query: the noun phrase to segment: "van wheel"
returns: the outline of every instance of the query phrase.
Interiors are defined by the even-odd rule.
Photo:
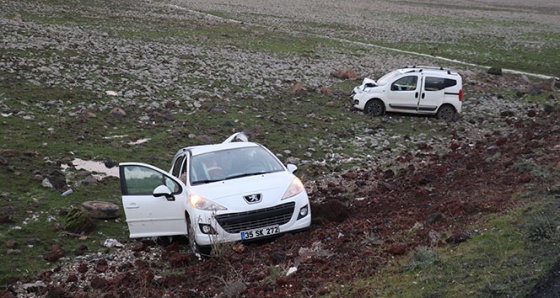
[[[367,114],[370,114],[374,116],[379,116],[383,115],[385,111],[385,107],[383,102],[382,101],[378,99],[373,99],[375,100],[371,100],[366,104],[364,112]]]
[[[443,120],[447,122],[455,121],[456,119],[456,113],[455,109],[452,106],[446,105],[440,107],[436,115],[436,118],[439,119]]]

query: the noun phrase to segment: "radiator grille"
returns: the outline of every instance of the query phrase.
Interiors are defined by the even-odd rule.
[[[216,220],[223,229],[229,233],[239,233],[239,232],[263,227],[277,225],[282,225],[289,222],[294,212],[295,202],[291,202],[286,204],[278,205],[273,207],[262,209],[244,212],[217,215]]]

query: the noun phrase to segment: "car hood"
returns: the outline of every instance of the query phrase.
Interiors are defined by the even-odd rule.
[[[357,86],[353,89],[354,93],[359,93],[368,91],[372,88],[374,88],[378,86],[376,81],[372,79],[368,78],[364,78],[361,85]]]
[[[285,171],[281,172],[263,174],[205,184],[192,187],[193,192],[202,197],[217,203],[227,208],[228,212],[237,211],[245,211],[264,208],[277,205],[288,188],[294,177],[291,173]],[[249,204],[243,197],[254,194],[261,194],[261,202]]]

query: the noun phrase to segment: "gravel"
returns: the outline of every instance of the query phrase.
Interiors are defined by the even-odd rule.
[[[158,109],[165,98],[162,91],[172,91],[180,100],[175,103],[182,108],[176,113],[197,112],[201,101],[223,98],[224,94],[233,92],[234,96],[261,98],[267,94],[287,90],[296,82],[302,82],[311,89],[332,85],[341,81],[329,75],[333,70],[350,69],[363,76],[378,75],[406,64],[427,65],[439,64],[437,60],[428,57],[403,55],[385,50],[365,47],[359,57],[327,47],[320,49],[312,58],[287,54],[256,52],[233,47],[209,47],[171,38],[157,41],[116,37],[104,26],[72,26],[37,23],[19,13],[25,11],[38,11],[45,15],[56,13],[43,4],[18,1],[0,0],[4,11],[0,13],[1,48],[6,51],[27,51],[27,56],[1,55],[0,67],[33,84],[64,88],[81,88],[94,91],[101,97],[108,91],[115,91],[118,96],[106,103],[84,102],[84,107],[105,110],[132,101],[141,109]],[[508,22],[529,21],[539,23],[542,27],[528,27],[522,34],[537,34],[547,30],[560,31],[559,2],[555,0],[524,1],[490,0],[476,1],[477,8],[468,0],[448,1],[398,2],[362,0],[324,0],[320,1],[278,0],[268,1],[266,6],[259,0],[191,0],[187,1],[139,1],[136,10],[115,12],[101,10],[96,12],[131,18],[166,17],[182,20],[198,19],[208,23],[252,23],[276,31],[290,32],[296,38],[305,32],[335,37],[358,36],[374,41],[382,41],[395,36],[407,41],[424,40],[434,29],[426,26],[399,26],[406,20],[397,12],[414,10],[419,17],[428,18],[438,14],[444,23],[458,19],[485,18]],[[467,93],[462,121],[453,125],[464,134],[466,142],[474,143],[488,133],[488,128],[499,130],[499,112],[508,111],[509,118],[526,118],[529,107],[514,98],[495,93],[495,89],[507,89],[525,92],[538,82],[528,77],[504,78],[482,81],[484,72],[460,67],[467,91],[479,88],[480,92]],[[390,155],[410,149],[409,145],[425,141],[437,151],[444,151],[449,145],[448,140],[422,136],[406,140],[386,130],[376,131],[358,126],[353,145],[371,147],[379,153],[372,168],[388,160],[382,154]],[[124,248],[112,248],[103,253],[76,258],[60,266],[52,278],[53,284],[62,282],[81,264],[87,264],[90,277],[101,275],[110,278],[111,272],[98,273],[95,268],[102,258],[115,267],[138,259],[128,243]],[[481,35],[502,36],[505,43],[516,43],[520,32],[511,33],[506,25],[497,29],[490,26],[466,28],[461,30],[476,30]],[[370,153],[352,157],[333,154],[323,161],[304,160],[299,162],[320,166],[333,161],[340,163],[359,160],[371,161]],[[464,33],[443,27],[430,37],[436,42],[449,43],[458,42]],[[213,17],[197,11],[228,12],[235,20]],[[12,100],[0,95],[0,110],[12,111]],[[212,87],[224,81],[236,86],[243,86],[242,91]],[[388,138],[402,144],[391,151],[384,150]],[[161,254],[161,248],[155,247],[143,256],[147,259]],[[58,107],[61,114],[69,112],[62,102],[47,102]],[[18,291],[23,297],[27,288],[40,285],[20,285]],[[319,140],[312,140],[313,146],[330,147]],[[89,280],[76,282],[76,287],[87,286]],[[418,126],[429,119],[419,118],[414,120]],[[388,116],[386,121],[393,123],[402,120]],[[309,23],[331,24],[329,26],[308,26]],[[23,111],[18,117],[33,117]],[[53,55],[43,55],[47,51]]]
[[[1,14],[2,48],[9,51],[24,51],[30,54],[23,56],[1,56],[0,67],[33,84],[64,88],[79,88],[95,91],[100,99],[109,92],[116,94],[110,101],[86,101],[81,104],[83,110],[109,111],[118,106],[134,106],[147,112],[161,108],[169,91],[175,95],[176,114],[195,113],[201,106],[201,102],[224,98],[225,93],[232,97],[260,99],[267,95],[289,90],[296,82],[302,82],[309,90],[333,85],[341,81],[329,74],[335,70],[350,69],[362,76],[377,76],[403,65],[437,65],[441,63],[431,57],[408,55],[364,46],[363,53],[358,55],[327,47],[319,48],[313,57],[297,55],[252,51],[235,47],[216,47],[193,43],[185,39],[168,37],[164,39],[123,38],[111,32],[116,29],[102,24],[95,26],[44,25],[22,16],[20,11],[32,11],[48,15],[57,13],[50,7],[35,3],[6,1],[2,0],[0,4],[7,9]],[[518,12],[512,13],[511,2],[502,7],[492,1],[478,2],[479,8],[469,7],[468,2],[455,2],[450,7],[434,0],[424,5],[378,1],[346,1],[343,6],[339,1],[271,1],[264,7],[260,1],[245,1],[194,0],[162,2],[139,1],[135,10],[93,10],[83,13],[92,17],[99,14],[138,19],[149,18],[169,18],[180,22],[195,19],[205,24],[250,22],[274,31],[282,30],[296,37],[312,30],[324,37],[348,33],[344,28],[357,28],[353,34],[391,30],[417,30],[412,35],[426,39],[430,31],[425,28],[395,25],[400,19],[394,12],[410,11],[413,6],[417,14],[428,17],[439,7],[438,14],[445,17],[478,18],[498,18],[504,22],[518,18],[530,20],[554,27],[560,22],[552,11],[560,5],[553,1],[539,3],[539,7],[522,3],[515,4]],[[465,140],[473,144],[485,135],[487,128],[495,129],[500,126],[499,113],[507,111],[510,118],[525,119],[527,107],[517,98],[496,93],[492,90],[516,90],[524,95],[538,80],[525,77],[495,77],[490,80],[478,69],[456,68],[463,76],[465,92],[465,103],[461,121],[452,125],[463,133]],[[376,159],[369,152],[356,156],[346,156],[335,153],[330,144],[317,141],[312,144],[329,153],[324,160],[290,160],[297,163],[321,165],[361,161],[374,167],[385,164],[391,155],[405,151],[419,142],[425,142],[437,150],[446,150],[449,140],[421,136],[407,140],[388,130],[373,131],[362,125],[356,125],[353,145],[373,147]],[[47,101],[42,108],[57,106],[60,115],[72,113],[64,102]],[[0,96],[0,109],[11,112],[13,101],[9,98]],[[200,11],[225,12],[232,14],[235,20],[211,16]],[[17,116],[33,120],[32,111],[19,111]],[[308,23],[340,24],[340,27],[324,26],[308,26]],[[387,139],[399,144],[396,148],[387,151]],[[398,117],[386,117],[388,124],[403,121]],[[429,119],[417,118],[417,125],[421,125]],[[550,13],[540,11],[542,7],[552,7]],[[227,84],[241,87],[238,92]],[[147,29],[138,24],[138,32]],[[513,34],[502,31],[505,37]],[[405,36],[404,32],[395,32],[400,36]]]

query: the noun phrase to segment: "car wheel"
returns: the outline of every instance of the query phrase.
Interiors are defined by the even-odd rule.
[[[439,119],[449,122],[456,120],[456,112],[454,108],[452,106],[448,105],[445,105],[440,107],[436,115],[436,118]]]
[[[190,247],[192,252],[200,259],[204,256],[209,256],[211,252],[211,247],[203,246],[201,246],[197,244],[194,236],[195,234],[194,228],[192,226],[190,222],[190,219],[187,217],[186,219],[188,235],[187,236],[189,244],[189,248]]]
[[[379,116],[383,115],[385,111],[385,107],[383,102],[382,101],[378,99],[373,99],[375,100],[371,100],[366,104],[364,112],[367,114],[370,114],[374,116]]]

